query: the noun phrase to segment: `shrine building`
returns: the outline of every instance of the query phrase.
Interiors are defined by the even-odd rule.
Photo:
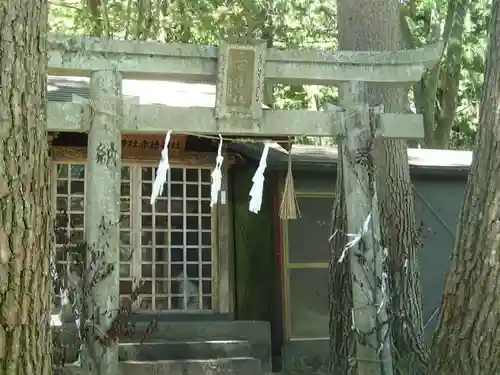
[[[337,153],[335,148],[295,144],[292,149],[292,161],[300,220],[281,220],[278,215],[288,163],[288,153],[280,140],[271,147],[265,178],[262,207],[258,215],[249,211],[249,193],[263,147],[261,142],[223,141],[223,180],[218,204],[211,208],[211,173],[214,167],[219,142],[217,138],[173,133],[169,144],[170,168],[165,189],[154,205],[149,202],[165,135],[127,134],[122,135],[122,153],[120,217],[120,295],[123,301],[129,298],[135,284],[140,280],[142,285],[138,299],[133,304],[134,319],[145,322],[153,314],[159,314],[168,334],[184,337],[186,342],[201,341],[252,342],[267,372],[291,369],[296,373],[325,373],[328,362],[328,267],[331,211],[335,186]],[[419,253],[424,297],[424,315],[430,334],[435,325],[450,254],[453,248],[456,227],[471,157],[471,152],[409,149],[409,158],[414,189],[417,218],[421,224],[423,245]],[[93,182],[86,179],[87,133],[50,133],[51,145],[54,208],[58,214],[56,226],[65,228],[72,241],[84,241],[86,187]],[[140,104],[159,104],[178,107],[215,107],[215,85],[123,80],[123,96],[139,97]],[[48,77],[49,103],[72,102],[75,96],[89,98],[89,79],[70,77]],[[65,238],[57,238],[56,261],[61,265],[69,260],[61,250],[65,245]],[[166,130],[170,119],[165,118]]]

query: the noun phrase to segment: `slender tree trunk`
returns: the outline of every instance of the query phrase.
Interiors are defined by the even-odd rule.
[[[461,67],[463,49],[462,42],[464,31],[465,19],[470,7],[470,0],[448,0],[447,9],[443,28],[441,25],[443,20],[438,13],[439,4],[435,4],[431,12],[428,27],[430,31],[426,43],[433,43],[442,38],[447,45],[446,52],[442,63],[436,65],[424,73],[421,81],[415,85],[414,92],[417,111],[423,115],[425,132],[424,147],[429,148],[447,148],[450,140],[451,130],[457,109]],[[414,12],[406,12],[402,6],[400,13],[400,22],[403,39],[407,48],[421,47],[421,43],[415,43],[415,39],[411,32],[407,18],[415,17]],[[438,86],[442,88],[437,99]]]
[[[466,17],[470,7],[469,0],[450,0],[449,10],[453,9],[453,20],[450,32],[445,60],[446,62],[442,70],[442,88],[441,103],[438,120],[434,132],[434,137],[432,147],[438,149],[447,148],[450,138],[453,122],[457,111],[460,79],[461,73],[463,49],[463,36],[465,27]]]
[[[434,375],[491,375],[500,373],[500,195],[500,0],[493,0],[489,40],[480,117],[480,124],[474,149],[474,155],[467,185],[458,228],[457,240],[452,258],[451,266],[446,280],[439,323],[434,336],[429,374]]]
[[[25,0],[0,1],[0,224],[0,375],[51,375],[51,345],[50,322],[52,283],[49,270],[52,241],[52,227],[49,188],[49,164],[46,127],[46,74],[47,56],[46,43],[48,19],[47,12],[47,1]]]
[[[417,254],[418,244],[412,189],[409,173],[406,141],[384,140],[377,157],[378,191],[383,246],[388,249],[389,255],[388,259],[391,301],[389,312],[393,319],[391,327],[393,333],[394,355],[397,369],[402,364],[407,370],[410,360],[414,369],[420,370],[426,365],[428,356],[424,343],[420,284]],[[343,50],[394,50],[402,48],[398,8],[398,2],[390,0],[338,0],[339,48]],[[383,90],[371,86],[367,100],[371,104],[384,104],[385,112],[404,112],[404,90]],[[348,327],[339,328],[339,324],[352,324],[346,319],[336,323],[338,328],[331,330],[332,353],[331,359],[337,373],[348,373],[348,369],[341,364],[349,363],[346,350],[341,346],[333,344],[344,341]],[[331,280],[332,287],[331,299],[349,296],[345,291],[340,290],[345,284],[338,281],[344,280],[347,269],[332,261]],[[335,319],[336,312],[332,310],[332,319]],[[344,309],[351,304],[344,303]]]

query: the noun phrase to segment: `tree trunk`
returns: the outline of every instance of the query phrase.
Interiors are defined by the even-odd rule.
[[[442,70],[442,90],[440,107],[438,119],[434,132],[434,137],[432,145],[425,146],[439,149],[444,149],[448,146],[450,139],[453,122],[456,115],[457,109],[459,102],[459,89],[462,63],[463,47],[463,38],[467,14],[471,5],[468,0],[449,0],[450,4],[448,7],[449,11],[453,11],[453,20],[449,37],[447,41],[448,43],[444,66]]]
[[[458,228],[457,239],[448,276],[445,285],[439,322],[434,336],[429,374],[434,375],[487,375],[500,373],[500,305],[498,301],[500,293],[500,202],[500,114],[497,106],[500,100],[500,0],[494,0],[492,6],[489,42],[480,117],[480,124],[474,149],[474,155],[467,185]]]
[[[412,187],[409,172],[406,141],[385,140],[377,157],[378,191],[382,240],[389,253],[389,270],[391,301],[389,312],[392,317],[392,328],[396,369],[401,365],[407,370],[410,360],[414,369],[421,369],[427,362],[428,353],[424,345],[420,283],[417,250],[419,245],[415,220]],[[396,50],[401,48],[398,2],[390,0],[338,0],[339,48],[343,50]],[[383,104],[386,112],[404,112],[404,91],[393,89],[389,90],[370,87],[367,102],[371,104]],[[344,374],[348,372],[346,367],[337,367],[341,364],[335,359],[342,358],[342,363],[348,363],[347,352],[340,346],[333,344],[345,341],[345,334],[350,328],[337,328],[331,331],[332,351],[331,355],[332,363],[337,362],[336,372]],[[348,269],[332,261],[331,278],[333,287],[331,299],[341,295],[345,298],[350,294],[337,289],[343,288],[344,274]],[[352,324],[348,320],[336,324]],[[344,309],[351,305],[344,303]]]
[[[52,283],[49,270],[52,241],[52,220],[50,204],[49,163],[46,128],[46,76],[47,54],[46,41],[48,20],[47,1],[23,0],[0,1],[0,233],[0,375],[51,375],[51,345],[50,322]]]

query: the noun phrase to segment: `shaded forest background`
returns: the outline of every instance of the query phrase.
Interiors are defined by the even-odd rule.
[[[195,0],[191,1],[177,0],[76,0],[60,1],[54,0],[50,2],[49,24],[51,32],[78,35],[106,36],[119,39],[208,44],[217,44],[219,38],[230,35],[249,36],[266,40],[269,47],[282,48],[300,48],[337,49],[336,2],[331,0]],[[442,60],[436,68],[427,72],[421,82],[413,87],[408,94],[407,110],[424,114],[425,141],[411,146],[431,148],[471,149],[477,132],[479,104],[485,65],[484,60],[489,12],[492,0],[480,0],[472,2],[468,0],[413,0],[400,3],[400,23],[403,37],[401,48],[417,48],[442,38],[447,44]],[[275,85],[268,90],[267,102],[276,108],[305,108],[318,109],[325,102],[337,103],[337,90],[328,87]],[[300,142],[319,144],[333,144],[334,140],[305,137]]]

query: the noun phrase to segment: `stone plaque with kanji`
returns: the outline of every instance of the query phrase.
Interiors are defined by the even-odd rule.
[[[264,67],[265,45],[261,43],[250,45],[240,45],[221,42],[219,48],[216,105],[215,109],[219,127],[223,131],[231,131],[248,130],[259,125],[262,117],[262,110],[264,82]]]

